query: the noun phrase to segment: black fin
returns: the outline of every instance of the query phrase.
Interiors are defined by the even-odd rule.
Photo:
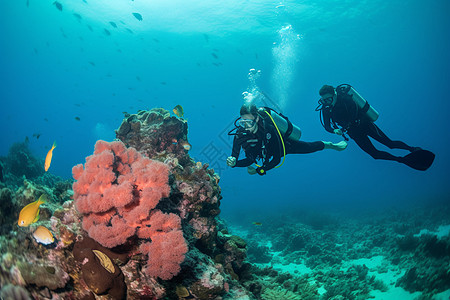
[[[435,158],[435,154],[430,151],[426,150],[419,150],[411,153],[403,157],[404,158],[400,161],[403,163],[414,169],[418,170],[423,171],[427,170],[432,164]]]

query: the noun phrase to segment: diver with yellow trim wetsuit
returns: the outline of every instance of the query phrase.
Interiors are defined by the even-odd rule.
[[[252,175],[254,174],[265,175],[268,170],[278,167],[282,165],[277,166],[285,156],[287,154],[302,154],[311,153],[327,149],[331,149],[341,151],[347,147],[347,143],[343,141],[336,143],[320,141],[312,142],[299,141],[300,135],[300,130],[285,117],[269,108],[258,108],[253,104],[244,104],[240,110],[240,117],[236,122],[237,127],[228,133],[234,136],[232,152],[231,156],[227,158],[227,165],[231,167],[248,167],[248,173]],[[241,148],[244,150],[246,158],[238,160]],[[263,161],[261,165],[256,162],[259,160]],[[256,168],[252,166],[252,164],[256,164]]]

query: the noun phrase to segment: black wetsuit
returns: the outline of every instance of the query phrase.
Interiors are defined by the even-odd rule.
[[[370,120],[361,110],[353,100],[351,95],[349,95],[344,91],[337,89],[337,100],[334,107],[323,107],[322,112],[323,123],[326,130],[331,133],[334,133],[334,129],[338,128],[337,124],[345,131],[347,131],[348,135],[356,142],[361,149],[376,159],[392,160],[402,162],[402,157],[395,156],[387,152],[376,149],[369,138],[370,137],[391,149],[403,149],[411,151],[415,149],[400,141],[393,141],[383,133],[381,129]]]
[[[258,124],[258,131],[254,134],[250,133],[242,128],[239,128],[234,138],[232,152],[231,156],[235,157],[237,159],[235,167],[247,167],[254,163],[260,158],[263,162],[262,168],[267,171],[273,168],[279,164],[283,156],[283,147],[278,133],[276,129],[273,125],[261,118]],[[320,141],[315,142],[293,141],[285,137],[284,139],[286,154],[304,154],[319,151],[324,149],[324,143]],[[238,160],[241,148],[244,150],[246,158]]]

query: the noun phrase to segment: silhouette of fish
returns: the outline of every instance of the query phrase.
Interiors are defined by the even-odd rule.
[[[80,21],[82,19],[81,15],[77,13],[73,13],[74,16]]]
[[[142,15],[138,13],[132,13],[135,18],[140,21],[144,20],[143,19]]]
[[[218,57],[215,53],[211,53],[212,56],[216,59],[218,59]]]
[[[0,164],[0,182],[4,182],[3,171],[3,167],[1,163]]]
[[[115,28],[117,28],[117,24],[114,22],[109,22],[111,25],[112,26]]]
[[[104,33],[108,36],[110,36],[111,35],[110,31],[109,31],[106,29],[104,29]]]
[[[55,5],[58,10],[62,11],[63,9],[62,4],[56,1],[52,4]]]

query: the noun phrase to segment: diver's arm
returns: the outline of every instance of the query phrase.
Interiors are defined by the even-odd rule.
[[[247,167],[251,165],[252,163],[253,165],[254,160],[250,158],[247,157],[243,159],[237,161],[235,167]]]
[[[240,139],[237,134],[234,138],[233,143],[232,152],[231,156],[235,158],[236,158],[236,162],[234,166],[231,167],[246,167],[251,165],[254,161],[255,160],[250,157],[248,157],[238,160],[240,152],[242,147],[243,141],[247,141],[247,138],[240,137]]]
[[[236,158],[237,160],[239,156],[242,143],[238,137],[239,136],[235,135],[233,141],[232,151],[231,156]]]

